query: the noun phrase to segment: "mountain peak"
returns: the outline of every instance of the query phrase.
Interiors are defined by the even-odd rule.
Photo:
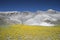
[[[47,10],[50,11],[54,11],[56,10],[50,9]]]

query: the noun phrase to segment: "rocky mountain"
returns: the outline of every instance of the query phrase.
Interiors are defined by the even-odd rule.
[[[46,26],[50,26],[59,25],[60,23],[60,12],[59,11],[55,11],[55,10],[50,9],[45,11],[40,11],[32,12],[26,11],[22,12],[18,11],[12,11],[0,12],[0,25],[13,24],[19,24],[32,25],[37,25]]]

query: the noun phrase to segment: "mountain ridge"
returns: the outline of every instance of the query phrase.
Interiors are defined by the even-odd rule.
[[[60,24],[60,21],[59,22],[60,18],[59,17],[60,17],[60,12],[50,9],[46,11],[36,11],[36,12],[29,12],[29,11],[19,12],[19,11],[6,11],[6,12],[0,12],[0,25],[1,25],[1,22],[2,24],[26,24],[26,25],[41,25],[41,26],[54,26],[54,25],[57,25]],[[2,22],[3,22],[3,23]]]

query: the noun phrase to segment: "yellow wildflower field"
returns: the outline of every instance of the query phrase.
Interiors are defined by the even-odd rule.
[[[60,40],[60,27],[48,27],[40,26],[36,26],[24,25],[9,25],[11,26],[4,27],[0,27],[0,40]]]

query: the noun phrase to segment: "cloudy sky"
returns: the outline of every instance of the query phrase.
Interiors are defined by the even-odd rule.
[[[60,1],[58,0],[0,0],[0,11],[31,11],[44,10],[52,9],[60,11]]]

